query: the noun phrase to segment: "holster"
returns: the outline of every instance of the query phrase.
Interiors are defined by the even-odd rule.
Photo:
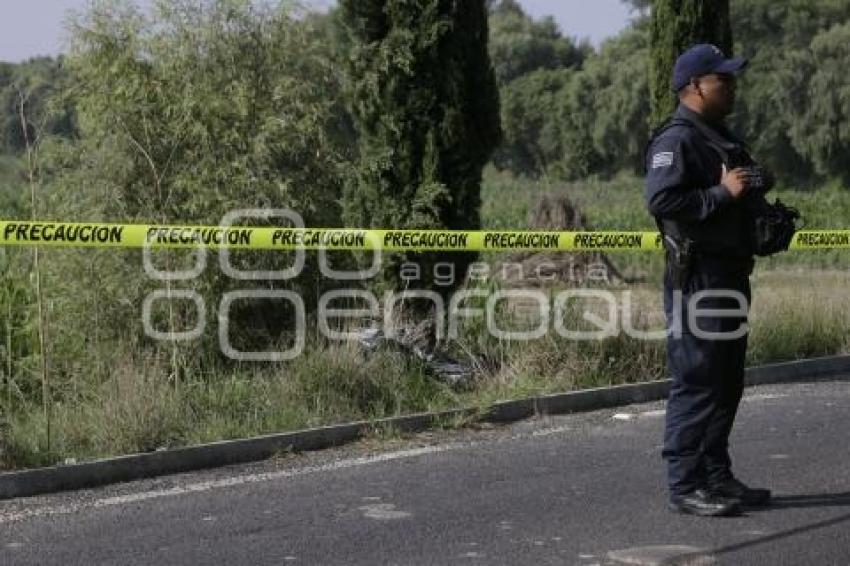
[[[681,290],[688,275],[693,267],[695,256],[694,241],[688,238],[675,238],[668,234],[663,234],[663,241],[666,254],[667,266],[671,273],[674,289]]]

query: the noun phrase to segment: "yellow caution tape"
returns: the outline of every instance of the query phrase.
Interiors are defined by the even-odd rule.
[[[805,231],[799,231],[795,234],[789,249],[820,249],[843,248],[850,248],[850,230],[807,230]]]
[[[197,226],[142,224],[74,223],[43,221],[0,221],[0,245],[25,245],[86,247],[161,248],[219,248],[269,250],[318,249],[339,250],[430,251],[613,251],[636,250],[653,251],[663,249],[658,232],[590,231],[579,232],[557,231],[476,231],[400,230],[223,226]],[[826,231],[802,231],[795,234],[791,249],[850,248],[850,230],[830,230]]]

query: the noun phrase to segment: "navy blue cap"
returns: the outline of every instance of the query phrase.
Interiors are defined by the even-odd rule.
[[[723,52],[717,47],[711,44],[699,44],[691,47],[679,56],[674,67],[672,84],[673,90],[677,92],[687,85],[692,78],[712,73],[733,74],[743,69],[748,64],[748,60],[744,58],[726,58]]]

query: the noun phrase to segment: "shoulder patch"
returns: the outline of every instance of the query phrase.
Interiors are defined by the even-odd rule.
[[[670,167],[673,162],[674,152],[660,152],[653,155],[652,160],[651,169],[655,169],[659,168]]]

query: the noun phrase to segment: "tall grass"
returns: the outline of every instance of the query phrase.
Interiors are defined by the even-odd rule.
[[[646,209],[643,193],[643,179],[626,173],[609,180],[591,178],[581,181],[566,183],[546,179],[530,180],[488,168],[485,172],[482,190],[482,216],[485,229],[526,229],[528,211],[543,193],[556,193],[565,195],[573,201],[586,216],[591,227],[598,230],[657,230],[656,225]],[[850,229],[850,189],[833,183],[815,191],[781,187],[770,192],[767,200],[780,199],[783,203],[799,208],[807,229]],[[760,269],[850,269],[850,253],[846,250],[807,250],[789,252],[758,260]],[[662,273],[663,259],[660,255],[637,252],[619,252],[611,255],[611,259],[627,276],[643,279],[658,279]]]
[[[850,353],[850,298],[846,290],[850,287],[850,271],[770,271],[764,270],[756,274],[753,280],[752,328],[748,353],[748,361],[753,364],[845,353]]]
[[[424,365],[394,350],[381,349],[366,356],[354,345],[311,340],[304,354],[287,364],[234,364],[201,354],[208,345],[182,344],[177,354],[182,371],[174,372],[173,348],[163,348],[140,335],[139,308],[131,299],[143,292],[118,286],[122,280],[143,287],[144,277],[132,278],[142,267],[112,251],[62,250],[88,278],[73,285],[62,284],[61,272],[49,270],[51,318],[61,321],[50,348],[56,360],[49,450],[37,371],[32,290],[26,279],[28,254],[0,248],[0,307],[3,390],[0,394],[0,469],[48,465],[69,458],[86,459],[391,415],[462,406],[484,406],[493,401],[567,390],[663,378],[665,342],[636,340],[621,332],[605,340],[581,341],[561,337],[550,324],[544,337],[529,341],[499,339],[489,332],[481,314],[464,319],[457,339],[445,344],[453,356],[476,367],[471,389],[457,392],[428,374]],[[761,264],[753,277],[753,305],[748,363],[755,364],[850,351],[849,253],[794,252]],[[565,192],[579,205],[595,229],[652,230],[652,221],[643,213],[640,180],[625,176],[606,182],[594,180],[564,185],[525,181],[488,170],[484,188],[484,223],[489,228],[523,228],[530,205],[541,191]],[[660,254],[611,254],[617,267],[642,281],[613,289],[617,293],[631,291],[636,328],[654,331],[662,327]],[[850,197],[835,186],[815,194],[779,190],[778,197],[801,208],[817,227],[842,227],[844,213],[850,210]],[[535,327],[537,312],[519,300],[500,301],[496,319],[503,331]],[[588,329],[582,311],[595,305],[571,305],[564,314],[567,329]],[[98,319],[129,320],[126,331],[112,332],[98,324]],[[69,290],[97,284],[98,297],[87,294],[84,299]],[[482,308],[483,299],[464,306]],[[549,288],[550,298],[563,288]],[[483,288],[497,290],[492,280]]]
[[[622,332],[604,340],[573,340],[562,337],[550,326],[544,337],[529,341],[498,339],[487,331],[482,315],[465,319],[457,339],[447,345],[459,358],[477,360],[476,378],[470,391],[458,392],[431,377],[420,363],[388,348],[367,354],[348,343],[312,343],[302,356],[286,364],[209,367],[206,373],[189,374],[181,380],[171,379],[169,351],[115,351],[105,360],[99,378],[88,380],[77,396],[54,405],[51,450],[44,444],[45,423],[37,402],[19,403],[7,417],[0,442],[0,466],[10,468],[44,465],[70,458],[81,459],[143,451],[342,422],[462,406],[485,406],[493,401],[561,391],[664,378],[664,340],[636,340]],[[755,295],[748,362],[753,364],[850,351],[850,302],[844,298],[850,275],[839,272],[814,272],[806,274],[760,273],[752,281]],[[650,284],[631,287],[635,328],[654,331],[663,327],[659,290]],[[535,327],[537,315],[519,300],[501,302],[496,317],[502,331]],[[583,322],[584,309],[598,310],[596,304],[572,305],[563,313],[566,329],[593,329]],[[807,297],[799,298],[799,287],[815,277],[817,284]]]
[[[389,349],[366,355],[350,344],[314,345],[292,364],[261,367],[255,366],[222,368],[209,375],[198,374],[179,381],[172,380],[168,351],[146,353],[130,352],[116,353],[101,381],[72,402],[55,404],[51,448],[48,452],[43,441],[46,423],[36,406],[20,404],[7,421],[6,431],[0,442],[0,467],[11,468],[44,465],[68,458],[86,458],[147,451],[209,441],[303,428],[338,422],[379,418],[399,414],[432,410],[458,405],[458,397],[449,387],[427,377],[422,366]]]

